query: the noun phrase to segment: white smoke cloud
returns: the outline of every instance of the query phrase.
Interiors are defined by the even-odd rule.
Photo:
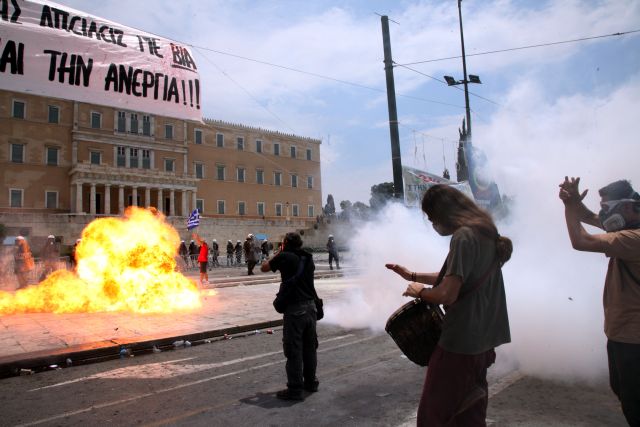
[[[611,93],[599,96],[576,95],[551,101],[544,101],[543,85],[531,81],[523,82],[511,91],[508,104],[492,118],[489,124],[476,127],[474,134],[476,146],[485,150],[501,191],[515,198],[510,219],[498,225],[501,234],[511,237],[514,244],[513,258],[503,267],[513,342],[499,349],[498,369],[518,368],[526,374],[546,378],[595,381],[605,378],[607,370],[602,302],[602,293],[607,261],[603,254],[582,253],[572,250],[565,227],[563,207],[557,196],[559,184],[565,175],[582,177],[582,187],[591,189],[585,202],[594,210],[598,210],[597,189],[617,179],[628,178],[640,188],[640,177],[636,163],[639,151],[635,135],[635,123],[640,95],[640,79],[636,76]],[[408,299],[400,297],[407,283],[383,266],[388,262],[403,264],[411,270],[434,272],[438,270],[448,249],[448,240],[436,235],[419,211],[410,211],[399,205],[391,205],[374,221],[359,228],[351,241],[351,251],[356,254],[356,263],[363,268],[357,288],[339,306],[327,309],[327,320],[348,327],[368,327],[381,331],[389,315]]]

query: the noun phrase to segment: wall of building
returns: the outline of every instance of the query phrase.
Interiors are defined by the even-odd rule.
[[[215,221],[222,234],[244,235],[262,224],[272,224],[272,234],[285,233],[289,225],[302,229],[312,225],[322,208],[320,149],[320,140],[213,120],[199,123],[102,106],[0,90],[0,214],[14,214],[6,225],[31,228],[34,236],[53,233],[75,241],[87,219],[99,215],[118,215],[130,204],[156,207],[174,221],[180,222],[197,206],[202,207],[202,217]],[[14,162],[11,155],[12,143],[24,146],[24,161]],[[11,207],[11,189],[22,189],[23,199],[19,207]],[[25,104],[25,118],[13,117],[13,104],[16,100]],[[57,149],[57,164],[47,164],[47,150],[51,147]],[[59,108],[58,123],[49,123],[49,105]],[[46,206],[46,192],[57,193],[57,205]],[[224,180],[218,178],[217,169],[224,165]],[[219,201],[224,201],[224,213],[218,210]],[[262,171],[264,182],[258,183],[258,171]],[[244,180],[238,178],[238,169],[244,170]],[[125,158],[118,156],[126,152],[126,165],[119,164]],[[223,145],[218,145],[218,135],[222,135]],[[94,117],[99,117],[99,126],[95,126]],[[258,205],[264,206],[264,212],[258,212]],[[174,167],[167,171],[167,160]],[[143,130],[143,121],[151,125]],[[238,138],[242,138],[242,147],[238,147]],[[145,154],[150,160],[143,166]],[[139,162],[135,167],[135,153]],[[135,130],[134,117],[138,125]],[[281,180],[276,182],[277,173]]]

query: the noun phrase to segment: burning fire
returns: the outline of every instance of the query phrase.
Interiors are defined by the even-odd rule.
[[[196,284],[177,271],[175,259],[180,240],[177,231],[164,221],[164,215],[146,209],[131,207],[126,210],[124,218],[104,218],[93,221],[83,230],[81,240],[76,250],[78,262],[76,272],[59,270],[51,274],[41,283],[13,293],[0,291],[0,314],[10,314],[34,312],[68,313],[73,312],[130,311],[140,313],[164,313],[201,307],[200,294]]]

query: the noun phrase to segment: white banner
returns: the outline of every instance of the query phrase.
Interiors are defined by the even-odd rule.
[[[201,121],[201,89],[199,74],[190,50],[181,44],[47,1],[0,0],[0,89],[86,102],[183,119]]]
[[[454,187],[468,196],[473,200],[474,198],[469,183],[465,181],[458,183],[424,171],[409,167],[403,165],[402,169],[403,173],[404,188],[405,204],[408,206],[421,207],[422,197],[428,188],[436,184],[445,184]]]

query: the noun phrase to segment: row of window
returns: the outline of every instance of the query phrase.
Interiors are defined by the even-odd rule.
[[[116,124],[116,131],[122,133],[140,134],[144,136],[152,136],[153,122],[153,116],[122,111],[117,111]],[[26,103],[18,100],[13,100],[12,109],[12,117],[22,119],[26,118]],[[48,105],[48,123],[59,123],[60,119],[60,107],[53,105]],[[98,112],[92,111],[90,118],[91,128],[98,129],[102,129],[102,114]],[[174,139],[174,126],[171,124],[164,124],[164,135],[165,139]],[[194,129],[194,143],[199,145],[203,144],[204,137],[202,129]],[[236,137],[236,148],[241,151],[245,150],[245,142],[244,137]],[[216,146],[220,148],[224,147],[224,135],[220,133],[216,133]],[[255,140],[255,153],[264,153],[263,148],[263,141]],[[277,156],[281,155],[280,143],[273,143],[273,155]],[[289,152],[290,158],[297,158],[297,146],[290,146]],[[312,160],[312,149],[306,148],[306,160]]]
[[[24,189],[15,189],[13,188],[9,190],[9,206],[13,208],[20,208],[24,206]],[[45,191],[45,208],[50,209],[57,209],[58,207],[59,199],[57,191]]]
[[[140,134],[144,136],[152,136],[153,122],[153,117],[149,115],[141,115],[141,117],[136,113],[129,113],[122,111],[117,111],[115,131],[122,133]],[[13,99],[12,106],[12,118],[26,119],[26,102]],[[48,105],[48,123],[60,123],[60,107],[53,105]],[[90,115],[90,124],[92,129],[102,129],[102,113],[98,112],[92,111]],[[174,139],[174,126],[171,124],[164,124],[164,135],[165,139]]]
[[[290,204],[274,203],[274,214],[277,218],[285,215],[296,217],[300,216],[300,208],[298,204]],[[220,215],[226,214],[226,200],[218,200],[216,204],[216,213]],[[248,215],[246,204],[244,201],[237,201],[237,215]],[[266,216],[265,202],[257,202],[256,207],[256,214],[259,216]],[[204,199],[196,199],[196,207],[200,213],[204,213]],[[314,217],[314,205],[307,205],[307,217]],[[289,207],[292,210],[289,212]]]
[[[226,181],[226,165],[216,165],[216,180],[221,181]],[[205,179],[205,171],[204,164],[200,163],[195,163],[195,177],[199,179]],[[237,182],[246,182],[246,168],[242,167],[236,167],[236,178]],[[272,185],[279,186],[283,185],[283,173],[279,171],[273,171],[273,176]],[[255,182],[257,184],[265,184],[265,174],[263,169],[256,169]],[[295,188],[299,187],[299,178],[297,174],[290,174],[290,183],[291,187]],[[313,188],[313,176],[307,176],[306,188],[311,189]]]
[[[286,215],[296,217],[300,216],[300,209],[298,204],[290,204],[291,212],[289,212],[289,204],[275,203],[274,208],[274,215],[278,217]],[[22,208],[24,205],[24,189],[9,189],[9,206],[13,208]],[[57,209],[59,202],[59,195],[58,191],[45,191],[45,209]],[[242,201],[237,201],[237,215],[248,215],[246,202]],[[216,206],[216,213],[222,215],[226,214],[226,200],[218,200]],[[259,216],[266,216],[265,202],[257,202],[256,213]],[[204,199],[196,199],[196,207],[202,214],[204,211]],[[307,205],[307,217],[314,217],[314,205]]]
[[[22,101],[13,100],[12,107],[12,118],[25,119],[26,117],[26,103]],[[59,123],[60,119],[60,107],[53,105],[48,105],[48,123]]]
[[[152,150],[130,147],[116,146],[116,152],[115,163],[117,167],[122,167],[150,169],[152,165]],[[10,151],[10,161],[14,163],[25,163],[25,145],[12,143]],[[55,166],[59,164],[59,153],[60,149],[57,147],[45,147],[45,164]],[[103,164],[102,159],[102,151],[90,150],[89,156],[90,164],[99,165]],[[194,173],[196,178],[201,179],[205,179],[205,164],[196,161],[194,168]],[[226,181],[226,166],[218,164],[216,167],[216,180],[222,181]],[[236,178],[237,182],[246,182],[246,168],[240,167],[236,167]],[[279,171],[274,171],[272,184],[276,186],[283,186],[283,173]],[[164,170],[167,172],[175,172],[175,159],[167,159],[164,159]],[[255,182],[258,184],[265,184],[265,174],[263,169],[256,169]],[[299,187],[299,178],[297,174],[290,174],[290,185],[293,189]],[[313,176],[307,176],[306,184],[306,188],[313,189]]]
[[[203,131],[200,129],[194,129],[194,143],[198,145],[203,144]],[[236,137],[236,149],[240,151],[245,151],[245,141],[244,137]],[[224,148],[224,135],[220,133],[216,133],[216,147],[220,148]],[[262,140],[255,140],[255,153],[265,153]],[[273,143],[273,155],[277,156],[281,155],[280,143]],[[297,146],[290,146],[289,154],[291,158],[297,158]],[[312,150],[308,148],[306,150],[306,160],[312,160]]]

